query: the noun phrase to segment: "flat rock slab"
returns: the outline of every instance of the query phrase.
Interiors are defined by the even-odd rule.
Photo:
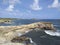
[[[2,43],[4,44],[0,44],[1,45],[26,45],[22,43]]]

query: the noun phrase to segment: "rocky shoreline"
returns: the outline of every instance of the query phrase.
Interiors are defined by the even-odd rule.
[[[4,42],[3,43],[7,42],[11,42],[11,40],[17,37],[19,37],[24,34],[29,32],[30,31],[37,29],[36,31],[39,30],[53,30],[51,31],[55,30],[53,24],[49,22],[37,22],[35,23],[30,24],[26,25],[16,26],[0,26],[0,43]],[[28,37],[24,37],[26,38]],[[3,39],[4,39],[5,40],[3,40]],[[26,39],[26,40],[27,40],[28,39]]]

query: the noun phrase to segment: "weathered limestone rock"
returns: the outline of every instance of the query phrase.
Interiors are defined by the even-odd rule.
[[[10,42],[10,40],[17,36],[18,35],[14,32],[13,31],[9,32],[5,34],[4,35],[7,41]]]
[[[5,41],[7,40],[3,37],[0,37],[0,44],[3,43],[7,42]]]
[[[19,37],[16,37],[11,40],[13,42],[25,43],[25,45],[30,45],[34,44],[34,43],[31,38],[23,36]]]
[[[1,44],[0,45],[26,45],[22,43],[3,43]]]
[[[48,22],[39,22],[39,25],[38,23],[39,28],[46,30],[54,30],[54,27],[52,23]]]
[[[35,30],[33,29],[45,30],[54,30],[54,27],[52,23],[48,22],[39,22],[30,24],[26,25],[16,26],[0,26],[0,31],[4,37],[4,40],[7,39],[5,40],[10,41],[14,38],[18,36],[20,36],[24,34],[29,32],[30,31]],[[1,38],[1,40],[2,40],[2,39]],[[3,41],[3,42],[4,42],[4,41]]]
[[[23,36],[19,37],[16,37],[11,40],[13,42],[21,42],[28,41],[29,40],[30,42],[30,38]]]
[[[26,28],[30,29],[37,28],[44,28],[48,29],[53,30],[54,28],[53,24],[49,22],[38,22],[36,23],[29,24],[27,25],[15,26],[0,26],[0,30],[9,30],[7,31],[11,30],[9,31],[13,30],[16,30]]]

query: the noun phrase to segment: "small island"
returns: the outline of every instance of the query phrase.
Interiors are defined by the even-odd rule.
[[[15,19],[15,18],[0,18],[0,23],[11,24],[13,19],[14,21]]]

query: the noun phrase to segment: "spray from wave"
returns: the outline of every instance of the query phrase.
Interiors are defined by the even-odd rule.
[[[48,30],[43,31],[47,34],[51,35],[52,36],[60,36],[60,30],[54,31]]]
[[[30,37],[30,43],[33,45],[38,45],[33,41]]]

